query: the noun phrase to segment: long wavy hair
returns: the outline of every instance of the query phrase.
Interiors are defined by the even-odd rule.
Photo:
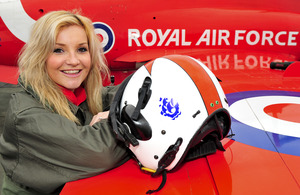
[[[88,44],[91,57],[91,68],[89,73],[83,83],[87,96],[87,100],[90,112],[94,115],[102,111],[102,99],[101,95],[102,83],[102,75],[107,75],[109,72],[107,67],[105,58],[102,51],[102,47],[99,38],[95,33],[93,25],[90,19],[79,14],[79,11],[54,11],[48,13],[42,17],[34,24],[29,41],[23,47],[19,57],[18,63],[19,67],[20,77],[26,87],[30,86],[39,97],[41,102],[45,108],[49,107],[54,111],[63,116],[77,123],[78,123],[78,120],[72,112],[69,106],[67,99],[58,86],[49,76],[46,70],[46,61],[49,55],[53,52],[57,36],[62,28],[74,25],[82,26],[85,31],[88,40]]]

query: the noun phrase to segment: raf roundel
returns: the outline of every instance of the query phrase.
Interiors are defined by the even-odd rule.
[[[267,91],[249,91],[227,94],[230,105],[229,109],[232,117],[232,128],[235,133],[235,140],[242,143],[252,146],[272,151],[296,156],[300,156],[300,152],[298,148],[300,147],[300,131],[299,133],[300,125],[299,117],[300,99],[300,92],[284,91],[275,91],[269,90]],[[274,144],[269,144],[269,139]],[[249,137],[255,137],[255,139],[249,139]]]
[[[96,22],[94,23],[93,24],[95,29],[95,33],[101,37],[102,41],[103,51],[104,53],[108,53],[113,47],[115,42],[115,36],[113,31],[107,24],[100,22]]]

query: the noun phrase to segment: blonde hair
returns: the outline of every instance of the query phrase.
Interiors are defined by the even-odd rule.
[[[26,87],[30,86],[39,97],[41,102],[45,107],[49,107],[54,111],[63,116],[73,121],[78,123],[78,120],[72,112],[69,106],[67,99],[58,86],[49,76],[46,70],[46,61],[49,55],[53,52],[57,36],[61,29],[68,26],[77,25],[83,27],[86,33],[91,57],[91,68],[87,77],[83,83],[87,96],[87,100],[90,112],[94,115],[102,111],[102,99],[101,95],[102,83],[102,74],[108,74],[108,70],[99,38],[95,33],[93,25],[90,19],[81,15],[74,11],[73,12],[65,11],[54,11],[48,13],[39,19],[33,26],[30,38],[23,48],[18,61],[20,77]]]

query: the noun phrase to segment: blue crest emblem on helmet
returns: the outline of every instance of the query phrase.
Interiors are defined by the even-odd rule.
[[[175,120],[180,114],[181,116],[181,111],[179,109],[179,103],[175,103],[172,97],[170,100],[167,98],[160,98],[161,105],[159,106],[162,108],[161,113],[161,115],[168,117],[169,117],[173,120]]]

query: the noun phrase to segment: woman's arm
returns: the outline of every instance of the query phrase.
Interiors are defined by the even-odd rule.
[[[127,149],[115,139],[107,119],[103,119],[92,126],[88,125],[80,126],[64,117],[45,109],[32,98],[27,95],[17,93],[13,98],[10,104],[10,109],[7,116],[8,120],[5,124],[5,130],[0,142],[1,147],[0,151],[3,158],[3,164],[7,173],[14,181],[42,192],[51,192],[66,182],[96,175],[111,169],[125,162],[128,158]]]

